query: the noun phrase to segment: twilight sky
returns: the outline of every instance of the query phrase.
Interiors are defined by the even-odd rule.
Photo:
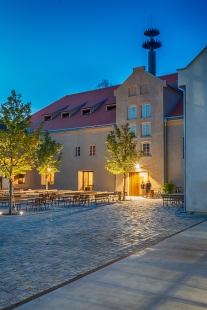
[[[122,83],[132,72],[132,68],[145,65],[147,70],[147,50],[142,48],[142,43],[146,38],[143,33],[147,29],[151,28],[151,13],[152,15],[152,27],[159,29],[160,35],[155,38],[162,42],[162,47],[157,50],[157,76],[176,72],[176,69],[184,67],[207,45],[207,0],[201,0],[147,0],[64,0],[0,0],[0,103],[5,103],[13,88],[18,93],[22,94],[22,102],[32,102],[32,112],[36,111],[68,94],[94,89],[99,82],[106,78],[114,85]]]

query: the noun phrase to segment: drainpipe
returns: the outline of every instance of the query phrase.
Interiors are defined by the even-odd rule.
[[[181,88],[178,88],[182,91],[183,95],[183,107],[184,111],[183,109],[184,117],[184,146],[183,144],[184,151],[183,149],[184,157],[184,212],[186,212],[186,93],[185,89]]]
[[[165,117],[164,122],[164,183],[167,183],[167,120]]]

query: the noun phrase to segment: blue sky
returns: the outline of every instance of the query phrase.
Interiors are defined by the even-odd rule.
[[[152,27],[159,29],[160,33],[158,39],[162,42],[162,46],[157,52],[157,76],[176,72],[176,69],[184,67],[207,45],[207,8],[206,0],[181,0],[167,1],[162,0],[152,1],[130,0],[126,1],[121,0],[19,0],[0,0],[0,103],[6,102],[12,88],[22,95],[22,102],[32,102],[32,112],[36,111],[68,94],[94,89],[99,82],[106,78],[114,85],[122,83],[132,72],[132,68],[145,65],[147,70],[147,50],[142,48],[142,43],[146,38],[142,32],[151,27],[151,13],[152,15]]]

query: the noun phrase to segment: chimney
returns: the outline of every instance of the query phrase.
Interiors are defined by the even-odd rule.
[[[144,35],[150,37],[150,40],[146,41],[142,44],[142,47],[149,50],[148,55],[148,72],[154,75],[156,75],[156,54],[155,49],[160,48],[162,45],[160,41],[156,40],[154,40],[154,37],[160,34],[159,30],[150,28],[152,29],[145,30]]]

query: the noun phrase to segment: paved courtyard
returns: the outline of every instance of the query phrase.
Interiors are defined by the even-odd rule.
[[[0,216],[0,309],[2,309],[60,284],[86,272],[136,250],[193,225],[207,219],[207,215],[201,214],[184,214],[181,207],[163,207],[161,199],[140,199],[136,201],[129,201],[107,205],[103,205],[84,207],[61,207],[46,211],[36,212],[28,212],[21,216]]]

